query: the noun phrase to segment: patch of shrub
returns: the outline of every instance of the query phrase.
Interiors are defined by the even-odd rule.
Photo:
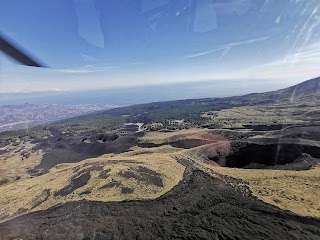
[[[1,185],[5,184],[9,182],[9,179],[5,178],[1,178],[3,179],[0,179],[0,185]]]

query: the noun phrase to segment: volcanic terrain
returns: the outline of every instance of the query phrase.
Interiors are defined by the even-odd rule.
[[[187,116],[188,109],[192,108],[189,102],[160,103],[132,106],[131,110],[115,109],[95,115],[32,129],[2,134],[0,144],[0,206],[0,239],[224,239],[320,239],[320,166],[320,130],[318,110],[318,92],[307,86],[315,86],[316,80],[295,87],[259,95],[244,96],[239,104],[225,106],[224,99],[211,101],[222,106],[220,110],[209,106],[208,99],[194,102],[204,109],[198,113],[190,110],[190,115],[198,114],[197,121],[190,118],[174,119],[172,115],[169,121],[163,119],[163,109],[168,105]],[[253,99],[259,99],[259,104],[253,104]],[[129,111],[130,115],[123,115],[121,111]],[[296,93],[295,98],[288,98],[290,94]],[[119,128],[120,121],[126,124]]]

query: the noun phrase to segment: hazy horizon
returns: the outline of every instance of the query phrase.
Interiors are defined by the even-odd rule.
[[[181,83],[152,85],[106,89],[98,89],[75,91],[58,91],[60,90],[13,93],[0,93],[0,105],[11,104],[22,104],[26,103],[43,104],[68,104],[72,105],[85,104],[99,104],[122,105],[126,105],[152,102],[199,98],[205,98],[226,97],[277,90],[284,88],[289,87],[303,81],[298,81],[293,84],[291,81],[279,81],[275,83],[269,80],[261,80],[249,82],[245,80],[229,80],[227,85],[224,79],[219,81],[208,81]]]

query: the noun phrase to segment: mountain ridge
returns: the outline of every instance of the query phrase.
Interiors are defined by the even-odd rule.
[[[225,108],[248,105],[255,105],[273,103],[279,101],[292,100],[293,97],[299,98],[302,97],[306,97],[310,95],[314,95],[319,94],[320,90],[320,76],[300,83],[290,87],[273,91],[266,92],[262,93],[252,93],[244,95],[238,96],[234,96],[219,98],[205,98],[187,99],[167,101],[154,102],[139,104],[132,105],[124,107],[116,108],[105,111],[102,112],[117,115],[136,114],[140,114],[144,112],[152,112],[159,109],[168,110],[168,108],[185,107],[191,107],[195,105],[201,105],[202,108],[206,104],[208,108],[212,107],[211,111],[212,110],[220,110]],[[196,112],[202,109],[195,109]],[[205,111],[210,110],[206,108]]]

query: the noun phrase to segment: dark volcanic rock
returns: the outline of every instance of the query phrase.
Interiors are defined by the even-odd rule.
[[[308,125],[294,126],[288,127],[284,129],[273,134],[280,137],[281,138],[294,138],[305,139],[309,140],[320,141],[320,125],[318,124],[310,124]]]
[[[77,177],[75,177],[71,179],[71,183],[60,190],[57,192],[53,194],[56,196],[65,196],[71,193],[75,190],[85,185],[86,185],[90,178],[91,177],[90,172],[87,172]]]
[[[135,167],[130,170],[123,170],[119,172],[119,175],[125,178],[130,178],[134,179],[138,181],[142,184],[147,185],[153,185],[159,187],[163,187],[163,181],[161,177],[161,174],[145,167],[139,166],[137,167]]]
[[[115,134],[107,134],[103,133],[99,133],[95,135],[87,138],[85,138],[81,141],[88,140],[94,142],[99,140],[103,142],[110,142],[116,140],[119,136]]]
[[[304,170],[309,169],[320,162],[320,147],[318,142],[302,139],[285,139],[264,138],[260,139],[251,139],[244,141],[230,141],[230,149],[227,154],[208,156],[208,159],[216,162],[222,158],[224,159],[223,166],[235,168],[270,168],[293,170]]]
[[[291,125],[285,124],[244,124],[243,127],[247,129],[252,129],[254,131],[271,131],[283,129]]]
[[[34,212],[0,224],[0,239],[6,239],[20,238],[27,239],[282,239],[319,239],[320,233],[320,220],[298,216],[271,206],[235,190],[218,178],[214,178],[200,171],[195,171],[191,176],[181,183],[166,195],[155,200],[105,203],[84,201],[64,204],[44,211]]]
[[[104,154],[111,153],[121,153],[129,151],[130,147],[136,145],[137,136],[133,135],[129,136],[114,137],[118,135],[104,135],[100,134],[93,137],[95,141],[90,143],[85,143],[81,137],[75,138],[77,137],[66,137],[62,138],[58,141],[53,139],[50,139],[36,147],[34,150],[42,149],[45,153],[40,164],[33,169],[29,170],[29,174],[35,175],[40,172],[42,174],[47,172],[53,167],[61,163],[70,163],[79,162],[85,159],[100,156]],[[102,143],[96,141],[101,139]]]

